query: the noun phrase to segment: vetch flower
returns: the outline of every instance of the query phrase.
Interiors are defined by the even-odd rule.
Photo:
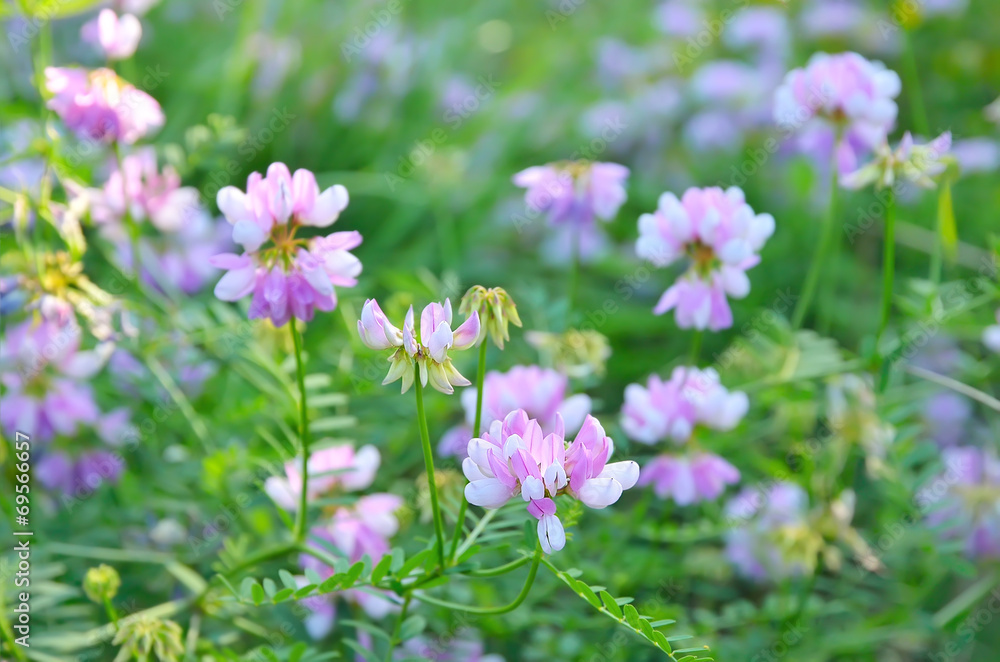
[[[509,332],[509,324],[513,324],[518,327],[522,326],[514,301],[503,288],[487,288],[477,285],[469,289],[462,298],[460,303],[459,312],[468,316],[474,309],[479,315],[481,328],[479,342],[485,341],[488,335],[501,351],[504,347],[504,342],[510,339]]]
[[[714,454],[696,453],[689,457],[665,455],[658,456],[643,466],[638,483],[639,486],[653,485],[654,493],[661,499],[672,498],[678,505],[685,506],[700,501],[711,501],[716,499],[724,492],[727,485],[738,483],[740,479],[740,472],[724,459]]]
[[[955,160],[948,155],[951,144],[951,135],[948,131],[926,144],[916,144],[911,134],[907,131],[894,151],[886,140],[876,148],[874,158],[870,163],[844,176],[840,182],[844,188],[856,190],[874,183],[876,189],[891,188],[898,182],[908,182],[926,189],[936,188],[935,179],[945,172],[950,162]]]
[[[246,193],[232,186],[223,187],[217,195],[217,202],[226,219],[233,225],[233,240],[246,250],[240,255],[224,253],[211,258],[212,265],[227,271],[215,288],[216,297],[225,301],[235,301],[253,292],[249,315],[251,319],[269,317],[276,326],[282,326],[293,316],[304,321],[312,320],[316,309],[329,312],[338,305],[334,286],[353,287],[362,269],[360,261],[348,251],[361,244],[361,234],[355,231],[339,232],[307,239],[295,236],[303,226],[326,227],[334,223],[348,203],[348,192],[343,186],[335,185],[320,193],[312,172],[300,168],[292,175],[283,163],[275,163],[268,167],[266,178],[255,172],[249,176]]]
[[[711,368],[704,369],[677,367],[667,382],[654,375],[650,376],[646,388],[636,383],[626,387],[621,426],[629,437],[643,444],[654,444],[667,439],[690,448],[688,455],[659,455],[642,467],[639,485],[653,485],[655,494],[661,498],[671,498],[680,505],[689,505],[698,501],[717,499],[728,485],[738,483],[741,473],[723,458],[697,449],[696,430],[698,426],[721,431],[733,429],[747,412],[749,404],[746,394],[741,392],[730,393],[721,383],[717,372]]]
[[[106,8],[101,10],[97,17],[82,26],[81,35],[84,40],[99,46],[108,60],[120,60],[129,58],[134,54],[142,35],[142,29],[140,21],[133,14],[124,14],[120,17],[111,9]]]
[[[846,174],[856,169],[863,154],[882,143],[894,125],[898,109],[894,100],[902,90],[899,76],[879,62],[869,61],[857,53],[847,52],[838,54],[815,53],[804,68],[795,69],[787,73],[782,84],[775,93],[774,118],[780,128],[797,133],[799,149],[821,162],[828,163],[834,148],[838,172]],[[841,137],[838,144],[834,144],[837,135]]]
[[[966,554],[973,558],[1000,558],[1000,460],[993,449],[985,450],[970,446],[946,448],[941,455],[945,469],[918,492],[916,499],[926,517],[927,524],[937,530],[942,538],[963,540]]]
[[[383,384],[388,384],[402,378],[402,393],[406,392],[412,385],[418,371],[422,386],[429,384],[441,393],[452,394],[455,386],[470,386],[470,382],[455,369],[449,356],[449,350],[464,350],[474,345],[480,333],[480,321],[478,312],[474,310],[464,322],[452,330],[453,316],[450,299],[446,299],[443,305],[437,302],[426,305],[421,314],[419,328],[415,323],[413,307],[409,308],[401,331],[390,323],[375,300],[366,300],[358,326],[359,337],[368,347],[378,350],[397,348],[389,360],[391,365]]]
[[[702,369],[678,366],[672,373],[670,380],[665,381],[656,375],[651,375],[645,387],[638,384],[626,386],[622,417],[622,428],[629,437],[643,444],[654,444],[668,438],[678,443],[688,442],[698,425],[721,431],[732,430],[747,412],[750,403],[744,392],[729,392],[721,383],[717,371],[712,368]]]
[[[515,410],[502,421],[494,421],[488,433],[469,441],[468,456],[463,463],[463,471],[470,482],[464,492],[469,503],[487,508],[498,508],[518,495],[526,502],[529,513],[538,520],[537,529],[542,550],[549,554],[565,546],[565,531],[556,513],[555,498],[564,493],[597,510],[617,502],[624,490],[634,486],[639,476],[639,466],[632,460],[607,464],[613,449],[613,443],[597,420],[589,414],[572,443],[567,444],[561,419],[557,416],[556,430],[545,436],[537,420],[530,419],[524,410]]]
[[[57,113],[69,128],[82,136],[107,142],[120,142],[132,144],[154,129],[163,125],[164,117],[160,105],[149,95],[118,77],[112,69],[102,68],[91,71],[75,68],[49,67],[45,69],[47,90],[54,96],[48,101],[48,107]]]
[[[750,282],[745,272],[760,262],[759,252],[776,227],[771,214],[755,214],[746,202],[741,188],[731,187],[725,191],[717,187],[688,189],[680,200],[670,192],[660,196],[657,212],[642,215],[639,220],[639,238],[636,245],[637,254],[657,266],[665,267],[682,258],[690,259],[690,267],[662,296],[653,311],[657,316],[674,308],[678,327],[719,330],[732,326],[732,313],[726,297],[743,298],[750,292]]]
[[[779,543],[783,531],[790,532],[800,530],[807,525],[808,507],[808,497],[802,488],[792,483],[778,482],[765,487],[747,488],[742,491],[726,505],[727,520],[730,526],[726,534],[726,555],[741,574],[756,581],[775,580],[808,574],[810,566],[804,560],[788,554]]]
[[[452,440],[448,446],[439,446],[440,452],[464,457],[469,439],[479,433],[488,431],[493,421],[502,420],[511,412],[520,409],[525,410],[530,418],[537,419],[544,433],[555,431],[558,416],[564,421],[566,431],[573,433],[579,430],[592,406],[590,397],[584,394],[568,395],[569,377],[556,371],[536,366],[514,366],[505,373],[493,371],[486,374],[483,386],[482,431],[470,432],[475,419],[477,392],[474,388],[464,389],[461,398],[467,424],[445,434]]]
[[[351,444],[343,444],[316,450],[311,453],[308,463],[308,473],[307,500],[312,501],[324,494],[338,488],[348,491],[358,491],[369,487],[374,480],[381,459],[378,449],[370,445],[363,446],[356,451]],[[265,492],[281,507],[290,511],[297,511],[300,501],[302,480],[301,473],[301,459],[285,464],[285,477],[271,476],[265,482]]]

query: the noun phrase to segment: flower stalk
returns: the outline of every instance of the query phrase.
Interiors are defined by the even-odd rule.
[[[438,560],[441,567],[445,567],[444,528],[436,482],[433,455],[426,418],[423,397],[423,386],[420,379],[415,379],[414,384],[416,396],[418,422],[427,478],[437,544]]]
[[[295,526],[295,540],[300,541],[305,539],[307,529],[308,487],[308,467],[310,452],[309,427],[307,411],[307,397],[306,393],[304,365],[302,357],[302,339],[295,318],[289,319],[296,363],[296,373],[299,392],[299,412],[300,416],[299,425],[299,433],[302,449],[301,486],[299,507],[297,512]]]

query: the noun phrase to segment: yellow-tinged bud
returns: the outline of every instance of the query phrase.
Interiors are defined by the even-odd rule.
[[[468,290],[461,300],[459,312],[467,316],[476,310],[479,314],[480,320],[480,335],[477,342],[483,342],[488,334],[498,348],[503,349],[505,341],[509,340],[509,324],[513,324],[518,327],[522,326],[514,301],[503,288],[486,288],[480,285],[475,285]]]

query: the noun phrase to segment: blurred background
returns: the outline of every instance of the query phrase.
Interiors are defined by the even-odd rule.
[[[408,497],[407,527],[421,519],[421,460],[410,400],[381,385],[385,357],[364,348],[353,330],[364,298],[377,297],[391,319],[400,320],[407,307],[450,296],[453,303],[473,284],[504,287],[516,300],[525,331],[596,330],[602,338],[539,349],[518,329],[503,354],[490,348],[491,369],[538,363],[575,368],[572,391],[589,393],[622,458],[642,454],[616,424],[626,386],[686,361],[694,335],[650,311],[674,276],[635,257],[636,218],[655,209],[659,194],[693,186],[741,186],[755,211],[772,213],[778,226],[751,275],[752,291],[733,304],[734,328],[703,337],[702,363],[716,365],[728,387],[747,391],[752,410],[738,430],[712,435],[711,448],[742,470],[744,486],[787,480],[800,484],[818,506],[827,469],[802,448],[830,439],[821,422],[829,375],[854,362],[872,337],[878,316],[882,213],[870,191],[844,194],[839,205],[840,248],[823,278],[811,336],[795,339],[785,319],[807,270],[829,194],[824,170],[789,148],[787,134],[772,122],[772,95],[785,74],[817,52],[856,51],[900,73],[903,83],[895,141],[905,128],[929,138],[950,129],[962,173],[952,190],[958,242],[944,269],[945,289],[980,273],[1000,229],[1000,134],[988,107],[1000,95],[1000,5],[993,0],[914,0],[894,3],[839,0],[618,2],[612,6],[580,0],[470,4],[251,0],[167,0],[141,8],[143,35],[137,54],[118,71],[161,103],[167,122],[154,140],[160,154],[215,214],[215,192],[279,161],[316,172],[321,187],[343,183],[352,199],[334,229],[362,232],[360,285],[340,293],[339,308],[307,325],[306,346],[316,389],[331,396],[316,423],[317,435],[377,445],[384,456],[377,486]],[[1000,583],[996,561],[971,559],[914,515],[914,493],[939,471],[939,428],[958,429],[964,443],[997,446],[998,413],[967,397],[932,408],[943,389],[927,382],[895,379],[878,405],[878,418],[898,431],[880,476],[858,470],[852,531],[878,559],[876,572],[857,561],[858,548],[839,540],[815,577],[755,583],[739,576],[724,554],[726,527],[723,501],[682,508],[635,488],[613,510],[582,513],[573,540],[556,559],[618,595],[632,595],[653,617],[670,619],[721,660],[995,660],[1000,643],[991,593]],[[53,496],[39,536],[57,544],[35,562],[48,593],[34,607],[43,659],[111,659],[108,648],[89,648],[71,636],[98,622],[74,592],[91,560],[71,546],[145,549],[201,564],[223,543],[246,546],[282,526],[253,479],[275,455],[267,439],[294,422],[286,337],[264,324],[247,325],[240,310],[212,298],[210,285],[177,308],[177,329],[150,330],[148,350],[164,363],[203,369],[188,397],[208,430],[197,436],[186,416],[169,416],[132,455],[118,484],[70,504]],[[487,650],[511,660],[655,660],[659,653],[596,614],[551,576],[544,576],[525,607],[509,615],[475,620]],[[532,165],[577,158],[624,163],[631,171],[626,205],[585,251],[572,311],[567,247],[510,181],[513,174]],[[40,136],[33,66],[31,24],[6,0],[1,12],[9,38],[0,42],[0,142],[10,153]],[[934,291],[926,279],[936,242],[937,195],[913,195],[899,201],[897,307],[919,323]],[[979,307],[934,326],[919,359],[997,397],[997,360],[978,341],[996,305]],[[74,0],[64,0],[50,26],[53,63],[102,64],[78,34],[93,10],[74,15]],[[122,559],[123,597],[144,607],[174,596],[177,582],[154,565]],[[291,640],[308,639],[299,621],[278,608],[239,616],[251,622],[240,632],[216,631],[216,660],[291,621]],[[153,379],[124,390],[106,378],[94,383],[102,402],[126,399],[138,422],[168,404]],[[427,400],[434,442],[463,417],[459,398],[434,395]],[[81,180],[101,181],[109,164],[87,160],[61,164]],[[494,604],[502,598],[486,583],[468,583],[466,601]],[[448,632],[454,615],[427,611],[431,631]],[[460,487],[457,464],[444,459],[445,479]],[[471,351],[457,366],[468,377],[476,372]],[[0,185],[15,190],[18,173],[6,169]],[[801,355],[789,375],[782,372],[793,349]]]

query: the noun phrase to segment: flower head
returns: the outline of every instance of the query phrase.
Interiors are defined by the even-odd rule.
[[[293,316],[304,321],[312,320],[315,309],[330,312],[338,305],[334,286],[353,287],[362,268],[359,260],[348,251],[361,244],[361,235],[355,231],[334,233],[309,239],[296,237],[297,231],[303,226],[326,227],[334,223],[348,202],[348,192],[343,186],[335,185],[320,193],[313,174],[301,168],[292,175],[283,163],[274,163],[268,169],[266,178],[255,172],[249,176],[246,193],[228,185],[217,194],[218,206],[233,227],[233,240],[246,250],[240,255],[223,253],[212,257],[211,264],[227,271],[216,286],[215,295],[225,301],[235,301],[253,292],[249,318],[269,317],[275,325],[282,326]]]
[[[718,330],[732,326],[732,313],[726,297],[743,298],[749,293],[750,283],[745,272],[760,261],[759,252],[776,227],[771,214],[755,214],[745,200],[742,190],[734,186],[724,191],[717,187],[688,189],[679,200],[672,192],[661,195],[656,213],[642,215],[639,220],[639,237],[636,247],[638,255],[661,267],[668,265],[683,257],[690,259],[691,267],[663,294],[653,311],[658,315],[675,308],[675,317],[679,327]]]
[[[902,88],[899,76],[879,62],[869,61],[857,53],[848,52],[837,54],[815,53],[805,67],[790,71],[775,94],[774,119],[782,128],[797,131],[800,149],[827,162],[830,151],[836,149],[836,161],[839,172],[845,174],[857,168],[860,156],[884,141],[896,120],[897,106],[894,100]],[[842,138],[834,145],[837,134]]]
[[[82,69],[50,67],[45,70],[47,90],[54,96],[48,101],[48,107],[57,113],[70,129],[83,136],[96,140],[132,144],[154,129],[164,125],[164,116],[158,103],[152,97],[121,79],[112,70],[105,68],[88,71]]]
[[[906,132],[895,151],[890,147],[887,140],[876,147],[874,159],[868,164],[844,176],[841,181],[842,186],[849,189],[859,189],[873,183],[877,189],[892,187],[899,181],[912,183],[929,190],[936,186],[935,178],[944,173],[953,158],[947,155],[951,145],[951,132],[943,133],[937,138],[926,144],[916,144],[910,133]]]
[[[602,376],[605,371],[605,364],[612,352],[607,337],[596,331],[571,329],[561,334],[541,331],[529,331],[524,335],[529,344],[538,349],[548,363],[554,366],[556,370],[569,376],[579,378],[595,375]]]
[[[474,310],[462,324],[452,330],[453,314],[449,298],[443,305],[435,302],[427,305],[421,313],[419,326],[416,325],[412,305],[408,311],[401,330],[390,323],[376,300],[366,300],[358,326],[359,337],[368,347],[378,350],[397,348],[390,358],[391,366],[383,384],[388,384],[402,378],[402,392],[406,392],[412,385],[417,371],[423,387],[429,383],[441,393],[452,394],[455,386],[467,386],[472,384],[455,369],[449,356],[449,350],[464,350],[474,345],[480,333],[480,321],[478,312]]]
[[[589,226],[598,218],[607,222],[614,218],[627,196],[624,186],[629,174],[629,169],[618,164],[582,161],[564,161],[541,166],[533,166],[514,175],[513,184],[526,189],[526,201],[529,207],[536,211],[548,213],[549,222],[554,225],[569,224]]]
[[[653,444],[669,438],[677,443],[685,443],[690,439],[698,424],[716,430],[732,430],[748,411],[749,402],[745,392],[729,392],[721,383],[718,373],[712,368],[701,369],[688,367],[676,367],[668,381],[651,374],[645,387],[633,383],[625,389],[625,401],[622,411],[622,428],[631,439],[646,444]]]
[[[307,499],[311,501],[337,488],[347,491],[356,491],[366,489],[373,482],[381,460],[378,449],[370,445],[363,446],[356,451],[352,445],[344,444],[317,450],[311,453],[308,463],[309,476],[307,490]],[[285,465],[285,477],[271,476],[265,482],[265,490],[278,505],[290,511],[297,510],[301,494],[301,459],[296,462],[290,462]]]
[[[942,455],[944,470],[917,493],[917,500],[927,511],[927,523],[938,530],[942,538],[964,540],[966,555],[975,558],[1000,558],[1000,461],[994,451],[968,446],[946,448]]]
[[[467,315],[474,310],[478,312],[481,326],[479,342],[484,341],[488,335],[499,349],[503,349],[505,341],[509,340],[509,324],[513,324],[518,327],[522,326],[514,301],[503,288],[487,288],[477,285],[469,289],[463,297],[460,304],[459,313]]]
[[[724,492],[727,485],[738,483],[740,479],[740,472],[732,465],[718,455],[698,452],[687,457],[681,456],[661,455],[643,465],[638,485],[653,485],[654,493],[661,499],[672,498],[678,505],[685,506],[700,501],[711,501],[717,499]]]
[[[597,420],[589,414],[572,443],[567,444],[561,419],[557,419],[556,431],[545,435],[537,421],[529,418],[524,410],[515,410],[502,421],[493,421],[489,432],[469,441],[468,456],[463,463],[463,471],[470,482],[464,491],[469,503],[487,508],[498,508],[518,495],[528,504],[527,509],[538,521],[538,535],[543,550],[549,554],[565,546],[565,532],[556,512],[555,497],[566,494],[593,508],[603,508],[616,502],[624,490],[634,486],[639,476],[638,464],[631,461],[607,463],[613,451],[613,443]]]
[[[97,17],[83,26],[81,33],[83,39],[100,47],[107,59],[112,60],[120,60],[129,58],[134,54],[142,35],[142,29],[140,21],[133,14],[124,14],[120,17],[111,9],[106,8],[101,10]]]
[[[116,596],[121,584],[120,576],[114,568],[104,564],[88,569],[85,575],[83,585],[84,592],[91,601],[98,604],[103,604],[105,600],[111,600]]]
[[[726,512],[730,527],[726,535],[726,555],[740,573],[749,578],[759,581],[802,575],[808,571],[808,565],[786,553],[779,541],[791,537],[780,532],[796,532],[806,525],[808,513],[808,497],[800,486],[789,483],[776,483],[765,488],[746,488],[726,504]]]

